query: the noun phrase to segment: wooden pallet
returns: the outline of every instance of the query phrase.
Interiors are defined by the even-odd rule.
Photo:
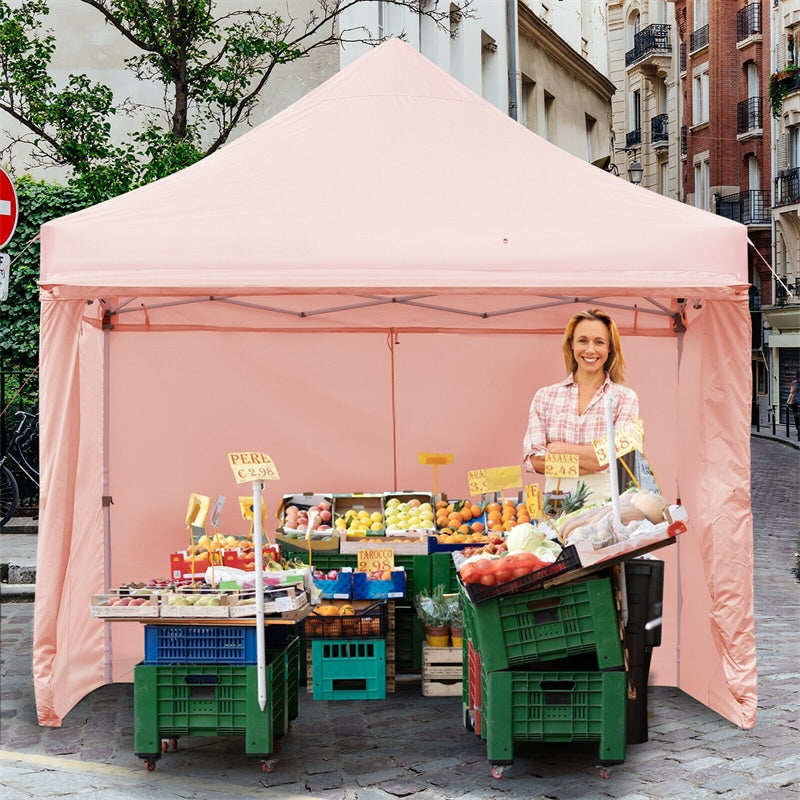
[[[459,647],[431,647],[426,643],[422,643],[422,692],[424,696],[458,696],[462,694],[463,662],[463,649]]]

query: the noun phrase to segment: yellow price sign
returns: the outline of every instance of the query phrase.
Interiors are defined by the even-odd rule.
[[[418,464],[433,465],[435,466],[453,464],[453,454],[431,453],[426,453],[422,452],[418,454]]]
[[[575,454],[565,454],[547,453],[545,456],[545,476],[555,478],[579,478],[579,456]]]
[[[210,506],[210,497],[191,492],[185,522],[186,526],[205,528],[207,516]]]
[[[468,471],[467,476],[470,495],[478,495],[487,493],[489,491],[486,476],[486,469]]]
[[[394,566],[394,548],[361,548],[358,550],[357,563],[357,571],[362,572],[391,571]]]
[[[643,450],[643,442],[644,434],[643,423],[640,418],[635,418],[631,424],[615,429],[614,434],[616,457],[620,457],[635,450]],[[609,454],[607,436],[594,441],[593,446],[600,466],[607,464]]]
[[[492,492],[501,492],[506,489],[523,486],[521,468],[517,465],[505,467],[490,468],[468,471],[467,476],[470,494],[477,495]]]
[[[531,517],[537,519],[541,517],[543,509],[542,493],[538,484],[527,484],[525,488],[526,505]]]
[[[229,463],[237,483],[241,483],[265,480],[279,480],[279,475],[276,467],[271,458],[267,454],[253,452],[228,453]]]

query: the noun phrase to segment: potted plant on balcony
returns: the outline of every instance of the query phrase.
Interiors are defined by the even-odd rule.
[[[800,71],[798,65],[794,63],[789,63],[783,68],[772,73],[770,76],[768,88],[769,99],[772,116],[777,119],[781,117],[783,102],[786,96],[792,87],[791,81]]]

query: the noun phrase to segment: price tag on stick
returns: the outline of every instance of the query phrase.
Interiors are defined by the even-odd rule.
[[[245,483],[254,481],[279,480],[279,475],[276,467],[269,455],[255,452],[228,453],[229,463],[237,483]]]
[[[432,465],[434,469],[434,475],[433,494],[438,496],[438,466],[452,464],[453,460],[453,454],[427,453],[418,453],[418,464]]]
[[[579,478],[579,456],[576,454],[565,454],[547,453],[545,456],[545,476],[555,478]]]

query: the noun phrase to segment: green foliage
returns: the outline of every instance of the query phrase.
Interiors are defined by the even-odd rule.
[[[796,85],[791,82],[794,77],[800,72],[800,68],[796,65],[792,63],[780,70],[773,72],[770,76],[768,87],[768,91],[771,113],[774,119],[780,119],[782,112],[783,102],[791,87],[796,88]]]
[[[86,195],[78,187],[64,187],[34,180],[26,177],[15,183],[18,199],[19,217],[15,234],[4,250],[12,260],[8,299],[0,304],[0,361],[8,368],[14,366],[24,371],[34,369],[38,361],[39,331],[39,295],[37,283],[39,276],[39,246],[38,237],[40,226],[48,221],[80,209],[88,205]]]

